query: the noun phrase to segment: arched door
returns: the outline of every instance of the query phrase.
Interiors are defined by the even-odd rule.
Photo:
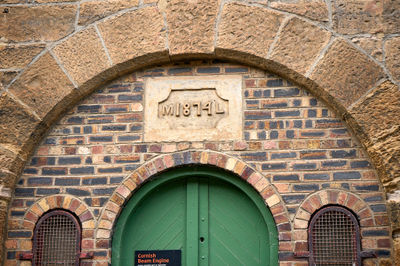
[[[255,190],[242,180],[223,171],[201,167],[193,167],[174,170],[166,173],[143,186],[130,200],[122,212],[115,226],[112,245],[112,265],[134,265],[135,251],[152,250],[180,250],[182,265],[278,265],[278,244],[276,227],[272,216],[261,198]]]

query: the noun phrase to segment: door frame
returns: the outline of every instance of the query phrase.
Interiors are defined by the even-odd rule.
[[[133,193],[131,198],[127,200],[114,224],[111,237],[111,261],[113,266],[120,266],[120,245],[126,223],[131,213],[142,200],[147,195],[165,183],[177,179],[196,176],[200,178],[210,177],[219,179],[229,183],[239,189],[251,199],[264,219],[268,230],[269,252],[270,254],[269,265],[278,265],[278,250],[279,246],[278,233],[274,218],[268,206],[256,190],[249,184],[236,175],[223,169],[211,166],[201,165],[187,165],[187,166],[172,168],[164,172],[158,173],[147,180]]]

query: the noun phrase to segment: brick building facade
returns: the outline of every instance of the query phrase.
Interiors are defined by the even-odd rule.
[[[399,128],[400,100],[398,67],[400,23],[397,17],[397,1],[362,3],[358,1],[318,1],[287,3],[271,1],[99,1],[55,3],[48,1],[29,3],[13,1],[2,4],[4,26],[0,30],[4,40],[4,60],[0,60],[2,92],[1,132],[2,180],[1,198],[4,246],[3,261],[4,265],[30,265],[35,227],[40,219],[53,210],[67,210],[77,218],[82,230],[80,264],[85,265],[107,265],[112,262],[113,237],[117,220],[130,200],[154,178],[173,169],[202,165],[223,169],[242,179],[259,194],[272,216],[278,232],[278,256],[280,265],[308,265],[311,218],[326,206],[342,206],[353,214],[360,228],[360,250],[374,253],[376,257],[362,259],[364,265],[395,265],[399,252]],[[178,77],[193,79],[220,77],[241,77],[240,101],[241,110],[240,138],[189,139],[178,141],[165,140],[147,141],[145,132],[146,94],[149,79],[160,77],[172,80]],[[34,13],[33,23],[15,22],[28,8]],[[366,21],[363,12],[367,12],[372,20]],[[355,13],[356,21],[349,19]],[[51,30],[43,32],[47,25]]]

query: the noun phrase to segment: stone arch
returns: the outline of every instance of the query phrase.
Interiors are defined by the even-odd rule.
[[[224,169],[237,175],[250,184],[262,197],[269,208],[274,219],[278,230],[279,239],[287,241],[291,241],[291,223],[289,219],[289,215],[282,199],[272,184],[261,174],[245,163],[238,159],[219,152],[206,150],[204,151],[193,150],[158,156],[137,169],[124,180],[121,185],[117,187],[105,206],[99,219],[96,235],[96,239],[102,241],[110,240],[114,223],[119,214],[126,203],[135,192],[137,188],[149,178],[156,174],[177,166],[194,164],[211,165]]]
[[[307,231],[312,215],[318,210],[329,205],[339,205],[345,207],[354,213],[359,222],[361,234],[369,230],[379,226],[386,225],[388,221],[388,217],[384,218],[374,216],[373,212],[368,204],[363,199],[351,192],[342,190],[328,189],[324,189],[308,196],[299,207],[294,217],[293,226],[296,236],[296,252],[301,252],[308,251],[308,236]],[[378,246],[377,239],[369,239],[367,243],[366,242],[367,247],[372,246]]]
[[[299,18],[265,8],[235,3],[227,3],[221,12],[213,15],[221,20],[215,28],[207,24],[196,30],[199,36],[192,36],[186,31],[180,30],[179,17],[164,22],[162,14],[169,11],[160,7],[152,6],[121,12],[94,23],[67,37],[34,60],[3,92],[0,99],[2,110],[0,117],[3,127],[1,134],[3,165],[7,178],[3,190],[4,197],[9,197],[15,180],[29,154],[49,127],[66,110],[103,83],[125,73],[151,65],[192,58],[215,58],[235,61],[268,70],[303,86],[324,100],[348,122],[366,147],[380,172],[381,181],[392,189],[397,185],[391,181],[398,175],[390,162],[396,160],[397,153],[388,147],[387,134],[380,138],[381,146],[372,142],[373,138],[390,125],[392,133],[397,136],[390,119],[384,118],[385,113],[374,108],[376,101],[365,96],[376,94],[388,101],[395,113],[399,111],[396,107],[396,97],[400,97],[397,86],[391,83],[384,69],[376,62],[344,39],[335,36],[324,28]],[[260,24],[255,21],[265,22],[264,34],[258,34],[254,27]],[[300,54],[308,55],[300,60],[291,60]],[[202,38],[202,42],[188,41],[188,38]],[[234,22],[245,17],[240,27]],[[375,125],[384,121],[384,127]],[[168,35],[164,32],[167,27],[170,31]],[[275,25],[270,25],[270,20],[275,21]],[[297,29],[301,29],[302,34],[297,34]],[[367,122],[372,116],[374,121]],[[380,152],[384,148],[388,153]],[[322,42],[320,36],[325,36]]]
[[[123,10],[93,23],[55,43],[36,58],[2,91],[0,98],[0,138],[1,174],[4,180],[0,186],[0,195],[3,205],[7,205],[12,195],[14,185],[27,159],[48,128],[71,106],[104,83],[128,72],[153,65],[177,61],[182,59],[211,58],[236,61],[270,71],[303,86],[322,99],[343,117],[359,138],[375,164],[381,181],[388,193],[398,189],[400,151],[392,145],[400,140],[399,109],[400,92],[385,68],[360,49],[336,33],[321,25],[299,17],[258,5],[254,6],[241,3],[225,3],[219,8],[216,1],[202,1],[197,8],[199,12],[193,20],[183,19],[188,8],[196,8],[189,5],[177,8],[152,4],[137,8]],[[198,23],[206,15],[209,19],[204,23]],[[381,108],[382,101],[386,105]],[[387,109],[392,113],[387,115]]]
[[[23,222],[24,231],[28,233],[27,235],[31,236],[29,240],[32,241],[33,232],[36,224],[40,217],[47,212],[53,210],[58,209],[62,209],[67,210],[76,215],[81,224],[82,236],[82,252],[87,252],[86,248],[90,247],[94,243],[93,236],[94,236],[93,232],[95,225],[95,219],[93,214],[85,203],[79,199],[73,196],[69,195],[53,195],[45,197],[38,200],[34,203],[25,214]],[[29,252],[30,254],[31,250],[27,250],[23,252]]]

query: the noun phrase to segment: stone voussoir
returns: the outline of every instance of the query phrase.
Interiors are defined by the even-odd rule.
[[[17,42],[40,41],[54,41],[58,40],[74,31],[74,25],[77,9],[77,5],[73,4],[68,4],[64,5],[50,5],[24,6],[11,6],[7,7],[8,12],[2,12],[2,23],[0,23],[0,35],[10,41]]]
[[[385,59],[386,65],[388,69],[393,77],[397,82],[400,82],[400,37],[395,37],[390,39],[385,42]]]
[[[335,40],[323,57],[318,63],[310,76],[311,79],[323,89],[322,92],[326,94],[325,97],[329,101],[334,99],[341,105],[347,108],[355,102],[369,90],[374,87],[379,80],[385,77],[383,69],[378,65],[347,42],[346,40],[340,38]],[[352,64],[347,63],[350,57],[352,60]],[[363,72],[359,70],[363,68]]]
[[[197,54],[209,54],[214,52],[215,24],[217,18],[218,8],[221,0],[190,1],[180,0],[172,0],[163,5],[161,0],[158,7],[165,12],[168,25],[168,39],[170,52],[170,56],[188,54],[194,55]]]
[[[242,52],[259,56],[265,58],[274,39],[285,16],[277,12],[258,7],[245,5],[237,3],[229,3],[224,6],[222,11],[220,24],[218,30],[218,37],[216,49],[230,50],[234,50],[238,52]]]
[[[166,46],[166,37],[163,18],[160,12],[157,8],[151,6],[125,13],[105,20],[98,24],[98,26],[113,63],[118,64],[126,63],[120,68],[126,70],[126,68],[138,67],[142,62],[147,60],[146,65],[151,61],[161,62],[169,60],[168,53]],[[146,57],[141,59],[138,58],[144,56]],[[124,65],[129,63],[128,67]]]
[[[71,77],[77,84],[80,87],[94,77],[98,76],[102,72],[110,68],[111,64],[108,59],[106,52],[94,27],[90,27],[76,34],[75,34],[55,47],[53,50],[55,54],[59,59]]]
[[[6,146],[12,145],[14,153],[18,153],[22,152],[22,149],[27,147],[27,144],[34,142],[35,140],[32,136],[39,125],[41,121],[29,110],[24,106],[22,105],[7,93],[5,92],[0,95],[0,104],[1,108],[0,117],[0,143],[4,143],[2,144]],[[19,169],[21,167],[15,167]]]
[[[90,1],[81,3],[80,6],[79,18],[78,25],[87,25],[97,20],[101,19],[121,10],[134,7],[138,5],[139,0],[107,0],[105,1]]]
[[[36,62],[29,66],[16,82],[15,82],[9,87],[9,91],[33,110],[42,119],[46,117],[53,108],[57,107],[64,101],[69,99],[69,97],[79,97],[78,93],[74,90],[74,86],[59,66],[55,59],[48,52],[39,58]]]
[[[270,58],[271,59],[283,65],[287,66],[301,74],[305,75],[312,64],[318,57],[324,47],[328,44],[331,34],[331,33],[296,17],[292,17],[283,28],[278,40],[273,48]]]
[[[316,21],[325,22],[329,20],[329,14],[327,5],[325,1],[321,0],[304,0],[289,2],[284,2],[277,0],[271,0],[270,3],[270,7],[280,10],[296,14]]]
[[[389,81],[385,81],[372,91],[368,95],[349,110],[349,114],[351,115],[350,122],[357,121],[357,125],[351,124],[356,132],[361,136],[366,136],[365,144],[368,151],[381,175],[381,179],[387,190],[391,190],[395,189],[399,186],[391,182],[400,178],[400,168],[399,164],[389,162],[400,161],[400,120],[398,119],[400,116],[400,91],[399,87]]]

